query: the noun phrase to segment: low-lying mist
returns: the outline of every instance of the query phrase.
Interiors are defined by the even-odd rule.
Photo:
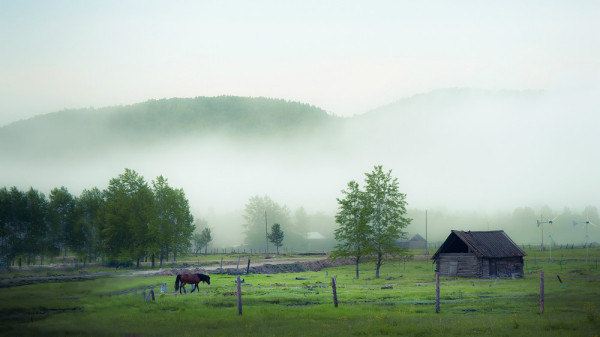
[[[0,185],[24,188],[32,186],[47,193],[54,186],[65,186],[75,193],[92,186],[105,187],[109,179],[121,173],[125,167],[134,169],[150,180],[162,174],[175,186],[184,188],[194,213],[206,219],[214,230],[215,246],[231,246],[243,243],[243,210],[248,199],[255,195],[267,195],[292,211],[303,206],[309,214],[320,214],[310,228],[331,235],[337,206],[336,199],[349,180],[362,181],[363,174],[377,164],[392,170],[407,198],[413,222],[406,230],[411,234],[425,234],[423,209],[429,209],[429,240],[442,240],[450,229],[505,229],[518,243],[538,243],[541,236],[535,220],[541,216],[548,218],[565,212],[548,232],[556,242],[583,243],[585,234],[581,226],[575,228],[571,221],[584,219],[594,209],[584,207],[600,205],[600,194],[595,190],[600,184],[599,121],[597,96],[588,93],[526,92],[507,91],[502,92],[462,89],[446,89],[411,97],[352,118],[336,118],[324,128],[316,127],[274,137],[260,133],[255,137],[235,137],[205,129],[202,134],[188,134],[132,145],[126,142],[114,144],[99,151],[91,147],[79,148],[79,139],[69,137],[59,146],[78,149],[65,158],[60,147],[43,155],[14,156],[54,136],[43,134],[44,128],[36,128],[35,144],[24,137],[0,158]],[[111,134],[108,129],[105,134],[94,134],[95,142],[112,143]],[[600,241],[600,230],[591,226],[589,232],[591,241]],[[0,129],[5,133],[10,125]]]

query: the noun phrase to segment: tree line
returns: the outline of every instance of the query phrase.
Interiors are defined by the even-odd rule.
[[[403,249],[398,246],[396,241],[407,236],[403,230],[412,220],[406,216],[406,195],[400,192],[397,179],[391,175],[391,170],[385,172],[382,166],[375,166],[371,172],[365,174],[364,189],[354,180],[348,183],[346,189],[342,191],[343,196],[337,199],[339,207],[335,218],[338,226],[335,232],[335,237],[338,242],[333,252],[333,256],[354,258],[356,278],[359,278],[359,264],[364,258],[371,257],[375,258],[375,277],[380,278],[380,269],[385,258],[390,255],[403,253]]]
[[[84,190],[79,196],[72,195],[65,187],[53,188],[47,196],[33,188],[23,192],[17,188],[0,188],[0,266],[5,268],[15,263],[34,263],[38,258],[42,264],[44,257],[52,258],[72,252],[84,263],[100,259],[109,264],[135,264],[139,267],[142,260],[149,259],[154,267],[156,259],[161,264],[171,256],[174,261],[179,254],[189,251],[191,244],[190,240],[194,229],[194,219],[190,211],[189,203],[183,190],[171,187],[165,177],[159,176],[149,184],[139,173],[126,168],[123,173],[109,181],[108,187],[102,191],[96,187]]]

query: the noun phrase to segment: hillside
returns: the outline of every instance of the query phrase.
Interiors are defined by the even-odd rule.
[[[108,150],[115,148],[146,146],[158,144],[166,140],[174,140],[186,137],[194,138],[224,136],[230,139],[247,140],[271,140],[284,137],[297,137],[326,127],[338,119],[319,108],[306,104],[276,99],[227,96],[213,97],[177,98],[155,100],[124,106],[117,106],[95,109],[66,110],[38,116],[10,124],[0,128],[0,154],[17,156],[23,158],[31,156],[68,155],[72,156],[87,155],[92,151]]]
[[[596,149],[598,144],[596,102],[583,94],[569,95],[531,91],[493,91],[466,89],[443,89],[407,98],[352,118],[337,118],[311,105],[264,98],[222,97],[156,100],[127,106],[63,111],[37,117],[0,128],[0,185],[36,186],[43,189],[64,185],[75,190],[104,183],[128,166],[150,177],[163,174],[171,178],[176,185],[184,188],[195,205],[231,211],[245,204],[249,196],[267,194],[283,203],[328,211],[335,211],[336,199],[346,183],[379,164],[391,169],[400,179],[402,189],[409,197],[411,207],[441,206],[456,209],[485,209],[512,208],[523,205],[542,206],[584,205],[595,204],[598,195],[589,187],[600,183],[595,171],[600,158]],[[540,205],[532,205],[540,196],[545,195]]]

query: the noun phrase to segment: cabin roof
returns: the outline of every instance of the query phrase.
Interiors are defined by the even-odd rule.
[[[440,253],[444,253],[454,239],[457,238],[464,242],[476,256],[486,258],[522,257],[526,255],[524,251],[510,239],[503,230],[487,231],[466,231],[452,230],[451,233],[437,251],[432,257],[435,261]]]
[[[412,241],[425,241],[425,240],[421,235],[417,234],[416,234],[409,240]]]

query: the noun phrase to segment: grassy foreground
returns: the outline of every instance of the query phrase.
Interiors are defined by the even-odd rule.
[[[244,315],[237,316],[234,276],[212,275],[212,286],[201,285],[201,293],[178,295],[172,294],[174,278],[165,276],[137,277],[118,276],[78,282],[49,283],[0,289],[0,335],[13,336],[53,335],[134,336],[384,336],[393,335],[418,336],[532,336],[600,336],[600,271],[593,262],[600,252],[594,248],[591,261],[576,260],[583,252],[576,250],[564,250],[565,259],[559,264],[561,251],[553,252],[554,261],[549,263],[544,254],[531,253],[537,258],[527,260],[525,279],[486,280],[451,278],[442,278],[442,313],[434,314],[434,281],[433,266],[430,261],[393,262],[384,265],[381,279],[373,279],[373,266],[367,263],[362,266],[363,274],[360,280],[353,279],[353,268],[349,266],[314,272],[262,275],[245,275],[243,289]],[[167,282],[169,293],[158,295],[154,303],[144,303],[141,292],[132,290],[149,285],[156,285]],[[539,272],[542,268],[546,275],[546,311],[542,316],[538,312]],[[333,275],[337,276],[340,305],[337,309],[332,306],[330,280]]]

